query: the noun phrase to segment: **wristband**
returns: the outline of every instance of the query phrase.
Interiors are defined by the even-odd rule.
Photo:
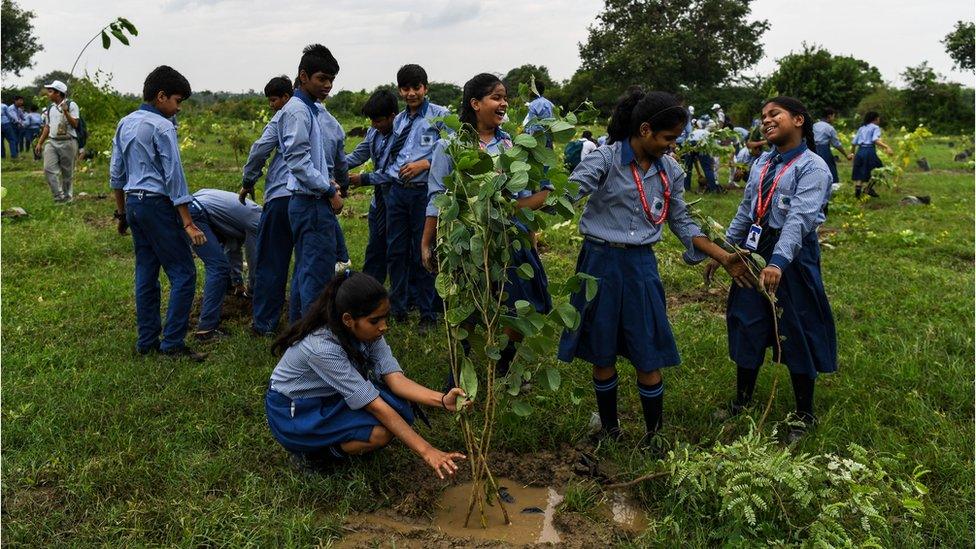
[[[441,398],[441,400],[440,398],[442,406],[446,411],[447,409],[447,405],[446,407],[445,399],[447,395],[447,393],[444,393]]]

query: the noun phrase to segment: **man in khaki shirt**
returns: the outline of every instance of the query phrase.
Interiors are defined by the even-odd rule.
[[[44,87],[52,104],[43,113],[44,123],[43,129],[35,149],[35,154],[43,154],[44,172],[56,203],[66,203],[72,201],[72,179],[75,162],[78,154],[77,129],[79,122],[79,109],[76,103],[67,99],[67,87],[63,82],[56,80]]]

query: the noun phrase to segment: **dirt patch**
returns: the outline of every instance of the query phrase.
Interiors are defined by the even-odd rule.
[[[88,225],[99,230],[111,228],[115,230],[117,226],[116,220],[110,215],[91,213],[85,213],[83,216],[83,221]]]
[[[709,287],[701,287],[682,292],[673,293],[667,296],[667,307],[672,310],[692,304],[697,304],[707,311],[724,314],[726,307],[728,292],[728,286],[721,279],[717,281],[713,281],[713,285]],[[722,277],[721,273],[716,276]]]

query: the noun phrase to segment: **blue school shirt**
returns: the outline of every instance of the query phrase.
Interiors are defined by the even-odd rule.
[[[273,154],[265,179],[263,198],[264,203],[283,196],[290,196],[287,186],[289,171],[278,148],[278,127],[282,111],[278,111],[271,119],[264,129],[261,136],[252,144],[247,161],[243,169],[242,187],[253,190],[257,180],[261,177],[263,168],[269,156]]]
[[[11,119],[8,113],[8,105],[4,104],[0,104],[0,117],[2,117],[2,124],[7,124],[11,123]]]
[[[540,96],[532,100],[528,105],[528,111],[525,119],[523,125],[527,124],[534,119],[541,119],[552,118],[554,115],[554,107],[553,103],[544,97]],[[536,124],[525,128],[526,133],[531,133],[542,128]]]
[[[652,245],[663,238],[663,224],[655,225],[646,217],[630,165],[636,159],[627,139],[601,147],[581,160],[570,176],[571,180],[579,183],[580,197],[590,195],[580,219],[579,230],[582,235],[611,243],[631,245]],[[667,154],[659,160],[669,181],[671,194],[667,224],[685,247],[684,260],[692,264],[704,260],[707,256],[695,249],[692,242],[693,238],[704,234],[693,220],[683,198],[685,175],[677,161]],[[655,161],[641,178],[649,207],[653,215],[660,215],[664,205],[662,179]]]
[[[380,396],[378,389],[357,370],[334,334],[326,327],[316,330],[286,350],[271,374],[270,388],[290,399],[341,396],[349,407],[354,410],[362,408]],[[369,366],[378,378],[402,371],[385,339],[381,338],[374,342],[359,344]]]
[[[861,126],[857,131],[853,143],[855,145],[874,145],[875,141],[881,138],[882,132],[879,126],[873,123]]]
[[[736,154],[734,159],[737,164],[741,164],[745,165],[745,169],[749,170],[759,156],[753,156],[749,151],[748,147],[742,147]]]
[[[447,149],[450,143],[449,139],[440,139],[434,153],[427,184],[428,190],[428,204],[426,210],[426,217],[438,217],[439,209],[434,205],[433,200],[435,196],[446,191],[446,187],[443,183],[444,178],[450,175],[453,170],[453,161],[447,153]],[[510,135],[497,127],[496,131],[491,141],[487,143],[479,143],[480,147],[490,155],[494,157],[499,155],[507,149],[512,148],[512,141]],[[534,195],[534,191],[525,189],[513,194],[513,198],[517,200]],[[543,189],[552,190],[553,186],[548,181],[542,185]],[[522,229],[527,230],[521,224],[517,223]]]
[[[814,123],[812,127],[813,131],[815,144],[819,145],[824,144],[829,144],[835,147],[842,147],[842,145],[836,130],[832,125],[825,121],[821,120]]]
[[[278,148],[288,169],[286,189],[294,194],[321,195],[331,198],[336,192],[330,182],[328,166],[325,157],[325,145],[321,125],[315,122],[318,112],[315,101],[300,89],[295,89],[294,94],[279,112],[280,116],[278,124]]]
[[[693,130],[691,115],[688,115],[685,126],[682,132],[676,140],[676,144],[680,145],[686,141],[690,136]],[[600,143],[601,145],[604,143]]]
[[[775,149],[761,154],[755,162],[738,209],[726,232],[726,238],[731,242],[741,245],[754,221],[758,189],[763,168],[773,155],[780,154],[783,160],[776,166],[777,177],[792,159],[797,158],[780,179],[769,206],[768,227],[781,231],[769,263],[783,269],[791,262],[800,249],[803,237],[816,229],[826,218],[823,209],[830,196],[833,178],[824,160],[801,143],[798,147],[781,153]]]
[[[39,113],[33,112],[28,115],[28,127],[34,129],[38,129],[42,127],[43,123],[43,116]]]
[[[244,205],[240,203],[237,193],[215,189],[202,189],[192,194],[194,199],[207,214],[210,226],[223,246],[230,262],[233,280],[241,280],[243,271],[243,259],[241,252],[242,246],[250,263],[256,255],[257,240],[262,210],[261,206],[248,199]]]
[[[192,199],[189,193],[181,161],[176,130],[175,126],[154,107],[144,103],[140,108],[121,119],[117,126],[113,142],[110,170],[110,185],[112,189],[121,189],[127,192],[142,191],[164,195],[170,198],[175,207],[189,203]]]
[[[357,167],[363,164],[368,160],[373,160],[373,172],[360,174],[361,185],[377,185],[393,182],[383,172],[388,156],[393,134],[392,130],[385,136],[374,128],[370,128],[363,141],[358,144],[352,152],[346,155],[346,162],[349,169]]]
[[[447,115],[449,111],[443,107],[432,103],[426,99],[415,115],[411,115],[408,107],[395,117],[393,127],[393,136],[399,136],[411,118],[419,117],[411,126],[409,136],[395,159],[390,159],[384,173],[394,181],[399,181],[399,170],[406,164],[425,159],[430,160],[437,143],[440,138],[440,131],[443,127],[442,123],[433,124],[432,119]],[[405,183],[421,184],[426,182],[428,178],[428,171],[424,171]]]
[[[346,162],[345,143],[345,132],[340,123],[321,103],[317,103],[317,120],[321,126],[325,151],[325,160],[332,179],[342,188],[347,188],[349,184],[348,177],[348,166]]]

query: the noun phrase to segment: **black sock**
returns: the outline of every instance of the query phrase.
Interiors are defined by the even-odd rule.
[[[791,373],[791,380],[793,387],[796,405],[796,413],[798,417],[806,423],[812,423],[815,418],[813,411],[813,406],[815,379],[803,374],[795,374]]]
[[[503,377],[507,375],[511,364],[516,354],[516,348],[514,342],[510,341],[506,347],[500,352],[501,355],[496,364],[496,370],[495,372],[497,377]]]
[[[738,367],[736,378],[736,394],[734,404],[740,406],[746,406],[751,402],[753,395],[759,371],[759,367],[753,369]]]
[[[599,414],[603,430],[608,431],[619,431],[619,424],[617,414],[617,397],[618,375],[615,373],[610,379],[602,380],[593,379]]]
[[[642,407],[647,430],[648,434],[654,434],[660,429],[662,422],[663,400],[664,387],[663,380],[653,385],[647,385],[637,382]]]

